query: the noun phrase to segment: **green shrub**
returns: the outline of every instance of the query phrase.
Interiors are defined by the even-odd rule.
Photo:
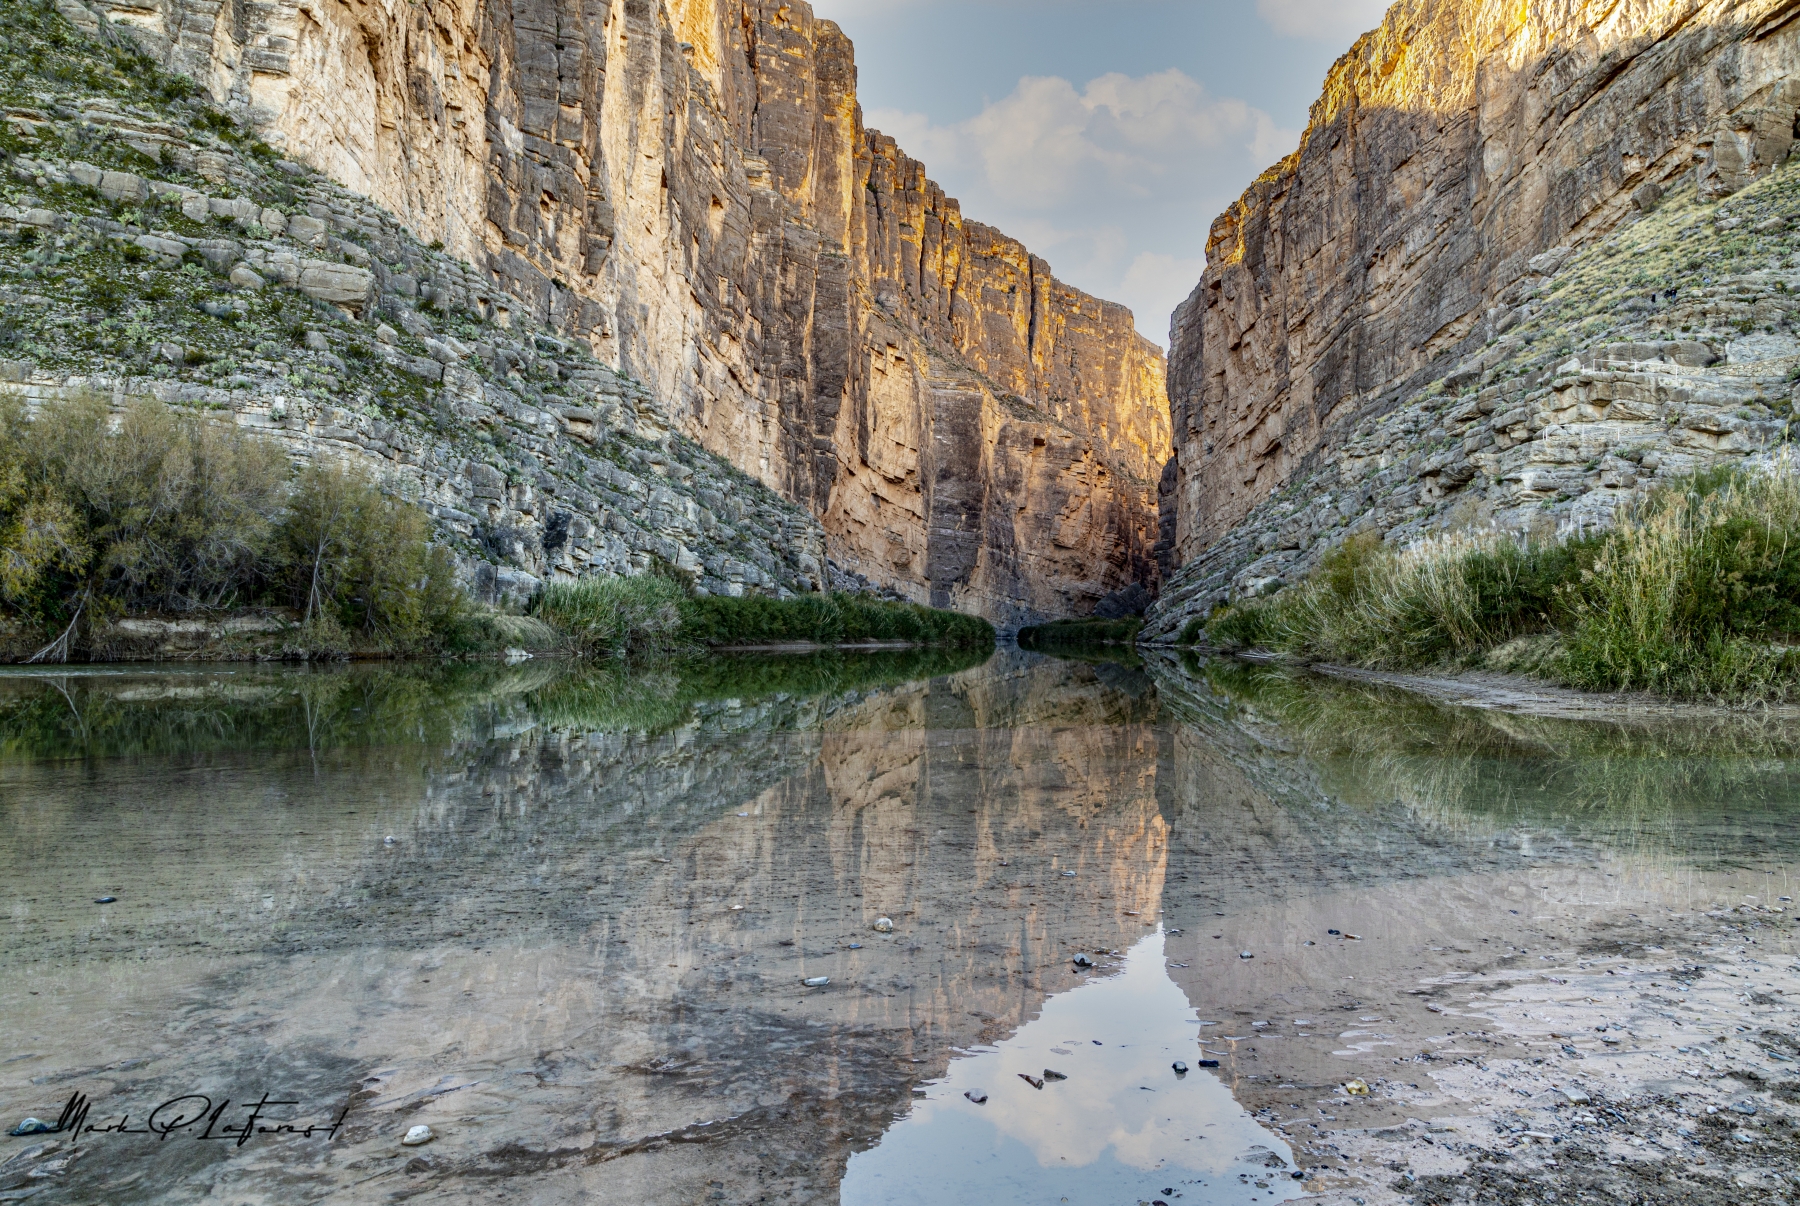
[[[336,466],[314,464],[300,475],[280,530],[278,561],[289,602],[303,612],[306,622],[326,620],[352,632],[400,649],[429,645],[453,629],[464,605],[449,553],[429,542],[429,523],[421,510],[385,495],[367,477]]]
[[[306,615],[308,647],[419,648],[437,645],[455,625],[464,603],[447,552],[431,545],[429,523],[421,510],[385,496],[367,479],[336,469],[313,467],[293,481],[279,446],[244,433],[228,420],[170,408],[154,401],[132,401],[115,421],[107,398],[90,394],[48,404],[33,422],[16,400],[0,399],[0,610],[36,625],[64,632],[49,656],[66,659],[78,620],[147,612],[213,612],[253,603],[291,603]]]
[[[280,450],[243,434],[232,424],[176,412],[153,401],[130,404],[113,430],[107,399],[91,394],[46,407],[38,422],[26,423],[16,409],[5,419],[7,458],[31,483],[9,506],[0,499],[0,513],[11,513],[0,557],[7,601],[40,618],[52,611],[43,595],[65,594],[77,578],[84,594],[125,612],[152,609],[179,612],[228,606],[257,586],[274,519],[282,510],[286,471]]]

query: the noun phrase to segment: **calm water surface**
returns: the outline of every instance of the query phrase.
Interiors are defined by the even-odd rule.
[[[1800,842],[1800,728],[1747,716],[1656,726],[1548,721],[1436,707],[1386,692],[1225,665],[1065,661],[1006,651],[989,659],[918,655],[720,661],[631,678],[538,663],[506,669],[105,668],[0,675],[0,1113],[53,1120],[78,1094],[94,1127],[46,1177],[2,1163],[43,1138],[0,1139],[0,1202],[436,1202],[1251,1203],[1299,1197],[1289,1120],[1245,1112],[1246,1088],[1262,1076],[1251,1015],[1297,983],[1335,986],[1349,1019],[1410,943],[1498,940],[1497,895],[1565,881],[1612,901],[1738,891],[1776,899]],[[1329,922],[1358,912],[1386,918],[1391,948],[1319,944]],[[266,1098],[260,1130],[238,1143],[249,1107]],[[438,1135],[422,1148],[398,1143],[417,1124]]]

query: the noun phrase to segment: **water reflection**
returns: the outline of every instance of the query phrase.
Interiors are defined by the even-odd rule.
[[[1720,723],[1704,732],[1538,723],[1416,704],[1403,697],[1228,667],[1005,654],[722,660],[640,677],[529,663],[522,667],[75,669],[61,675],[0,674],[0,1114],[54,1116],[72,1091],[94,1101],[94,1118],[147,1109],[182,1092],[253,1101],[264,1090],[310,1118],[350,1109],[345,1131],[239,1149],[106,1136],[55,1177],[0,1171],[0,1195],[40,1190],[35,1201],[385,1201],[409,1193],[449,1202],[877,1201],[924,1166],[948,1185],[989,1186],[986,1201],[1053,1171],[1070,1200],[1175,1188],[1188,1200],[1255,1187],[1237,1160],[1258,1144],[1289,1158],[1225,1093],[1242,1103],[1271,1043],[1227,1042],[1217,1080],[1210,1070],[1171,1084],[1163,1048],[1187,1040],[1192,1009],[1233,1018],[1312,976],[1355,1008],[1355,977],[1392,976],[1404,963],[1366,951],[1302,947],[1360,908],[1421,941],[1463,941],[1498,880],[1545,866],[1592,868],[1624,851],[1663,871],[1720,862],[1762,866],[1795,847],[1793,739],[1779,726]],[[1139,1028],[1157,1067],[1047,1045]],[[1129,951],[1113,978],[1083,987],[1074,952]],[[1010,1074],[1027,1059],[1072,1080],[1034,1091]],[[967,1127],[960,1094],[972,1078],[995,1096]],[[440,1136],[423,1150],[396,1141],[415,1124]],[[955,1147],[967,1169],[951,1182],[944,1154]]]
[[[881,1206],[927,1202],[956,1206],[1047,1200],[1094,1203],[1174,1198],[1207,1203],[1284,1200],[1305,1192],[1289,1175],[1293,1157],[1289,1146],[1250,1118],[1221,1082],[1208,1072],[1174,1072],[1175,1061],[1197,1069],[1201,1019],[1165,970],[1164,937],[1160,932],[1131,948],[1118,974],[1051,997],[1036,1019],[996,1046],[953,1061],[946,1076],[922,1090],[922,1099],[876,1148],[851,1159],[841,1194],[844,1206]]]

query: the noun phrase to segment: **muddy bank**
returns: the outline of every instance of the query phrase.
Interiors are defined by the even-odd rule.
[[[1800,727],[1769,716],[1656,716],[1579,721],[1431,703],[1372,677],[1332,684],[1300,671],[1214,669],[1202,676],[1153,662],[1163,704],[1181,717],[1167,910],[1173,975],[1207,1015],[1201,1046],[1252,1113],[1292,1142],[1312,1190],[1331,1203],[1544,1202],[1601,1194],[1635,1202],[1776,1202],[1795,1198],[1799,1039],[1790,1003],[1800,986],[1795,957],[1794,760]]]
[[[1307,666],[1307,670],[1330,678],[1401,688],[1444,704],[1567,719],[1640,719],[1658,717],[1719,717],[1753,710],[1761,715],[1800,719],[1800,704],[1732,704],[1671,699],[1643,693],[1590,693],[1544,683],[1525,676],[1484,672],[1449,675],[1402,674],[1320,663]]]

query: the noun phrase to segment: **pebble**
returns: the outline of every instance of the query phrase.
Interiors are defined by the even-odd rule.
[[[1171,1066],[1173,1071],[1178,1075],[1185,1075],[1189,1070],[1188,1066],[1184,1061],[1176,1060]]]
[[[1072,961],[1075,967],[1084,969],[1094,967],[1093,961],[1086,954],[1077,954]]]
[[[978,1105],[984,1104],[988,1101],[988,1096],[984,1090],[978,1089],[972,1089],[964,1093],[965,1098],[971,1102]]]
[[[875,932],[882,933],[891,933],[894,929],[894,923],[890,918],[884,917],[880,917],[873,923],[872,928]]]
[[[94,903],[99,904],[106,904],[115,903],[117,898],[109,895],[94,899]]]
[[[1073,871],[1068,871],[1066,870],[1061,873],[1063,877],[1072,878],[1076,878],[1077,873]]]
[[[1369,1086],[1360,1079],[1354,1079],[1342,1085],[1345,1091],[1350,1096],[1368,1096],[1370,1092]]]
[[[1250,960],[1255,958],[1254,954],[1248,951],[1240,952],[1240,960]]]
[[[383,844],[387,846],[397,845],[398,841],[396,837],[390,835],[384,838]]]
[[[1220,1068],[1220,1061],[1215,1059],[1202,1059],[1198,1061],[1198,1066],[1202,1068]]]
[[[830,978],[822,976],[804,979],[802,982],[805,987],[813,988],[827,986],[830,982]]]
[[[1045,1068],[1043,1074],[1044,1081],[1060,1081],[1068,1079],[1067,1075],[1051,1069]]]
[[[1754,1116],[1757,1111],[1757,1107],[1754,1102],[1747,1100],[1743,1100],[1731,1104],[1730,1108],[1735,1112],[1748,1116]]]
[[[34,1117],[27,1117],[15,1128],[7,1133],[11,1136],[17,1137],[31,1135],[55,1133],[55,1126]]]
[[[1591,1098],[1584,1091],[1574,1088],[1565,1088],[1560,1091],[1568,1103],[1574,1105],[1587,1105],[1591,1103]]]
[[[400,1142],[405,1146],[420,1146],[430,1142],[437,1137],[430,1127],[425,1125],[418,1125],[409,1129]]]

